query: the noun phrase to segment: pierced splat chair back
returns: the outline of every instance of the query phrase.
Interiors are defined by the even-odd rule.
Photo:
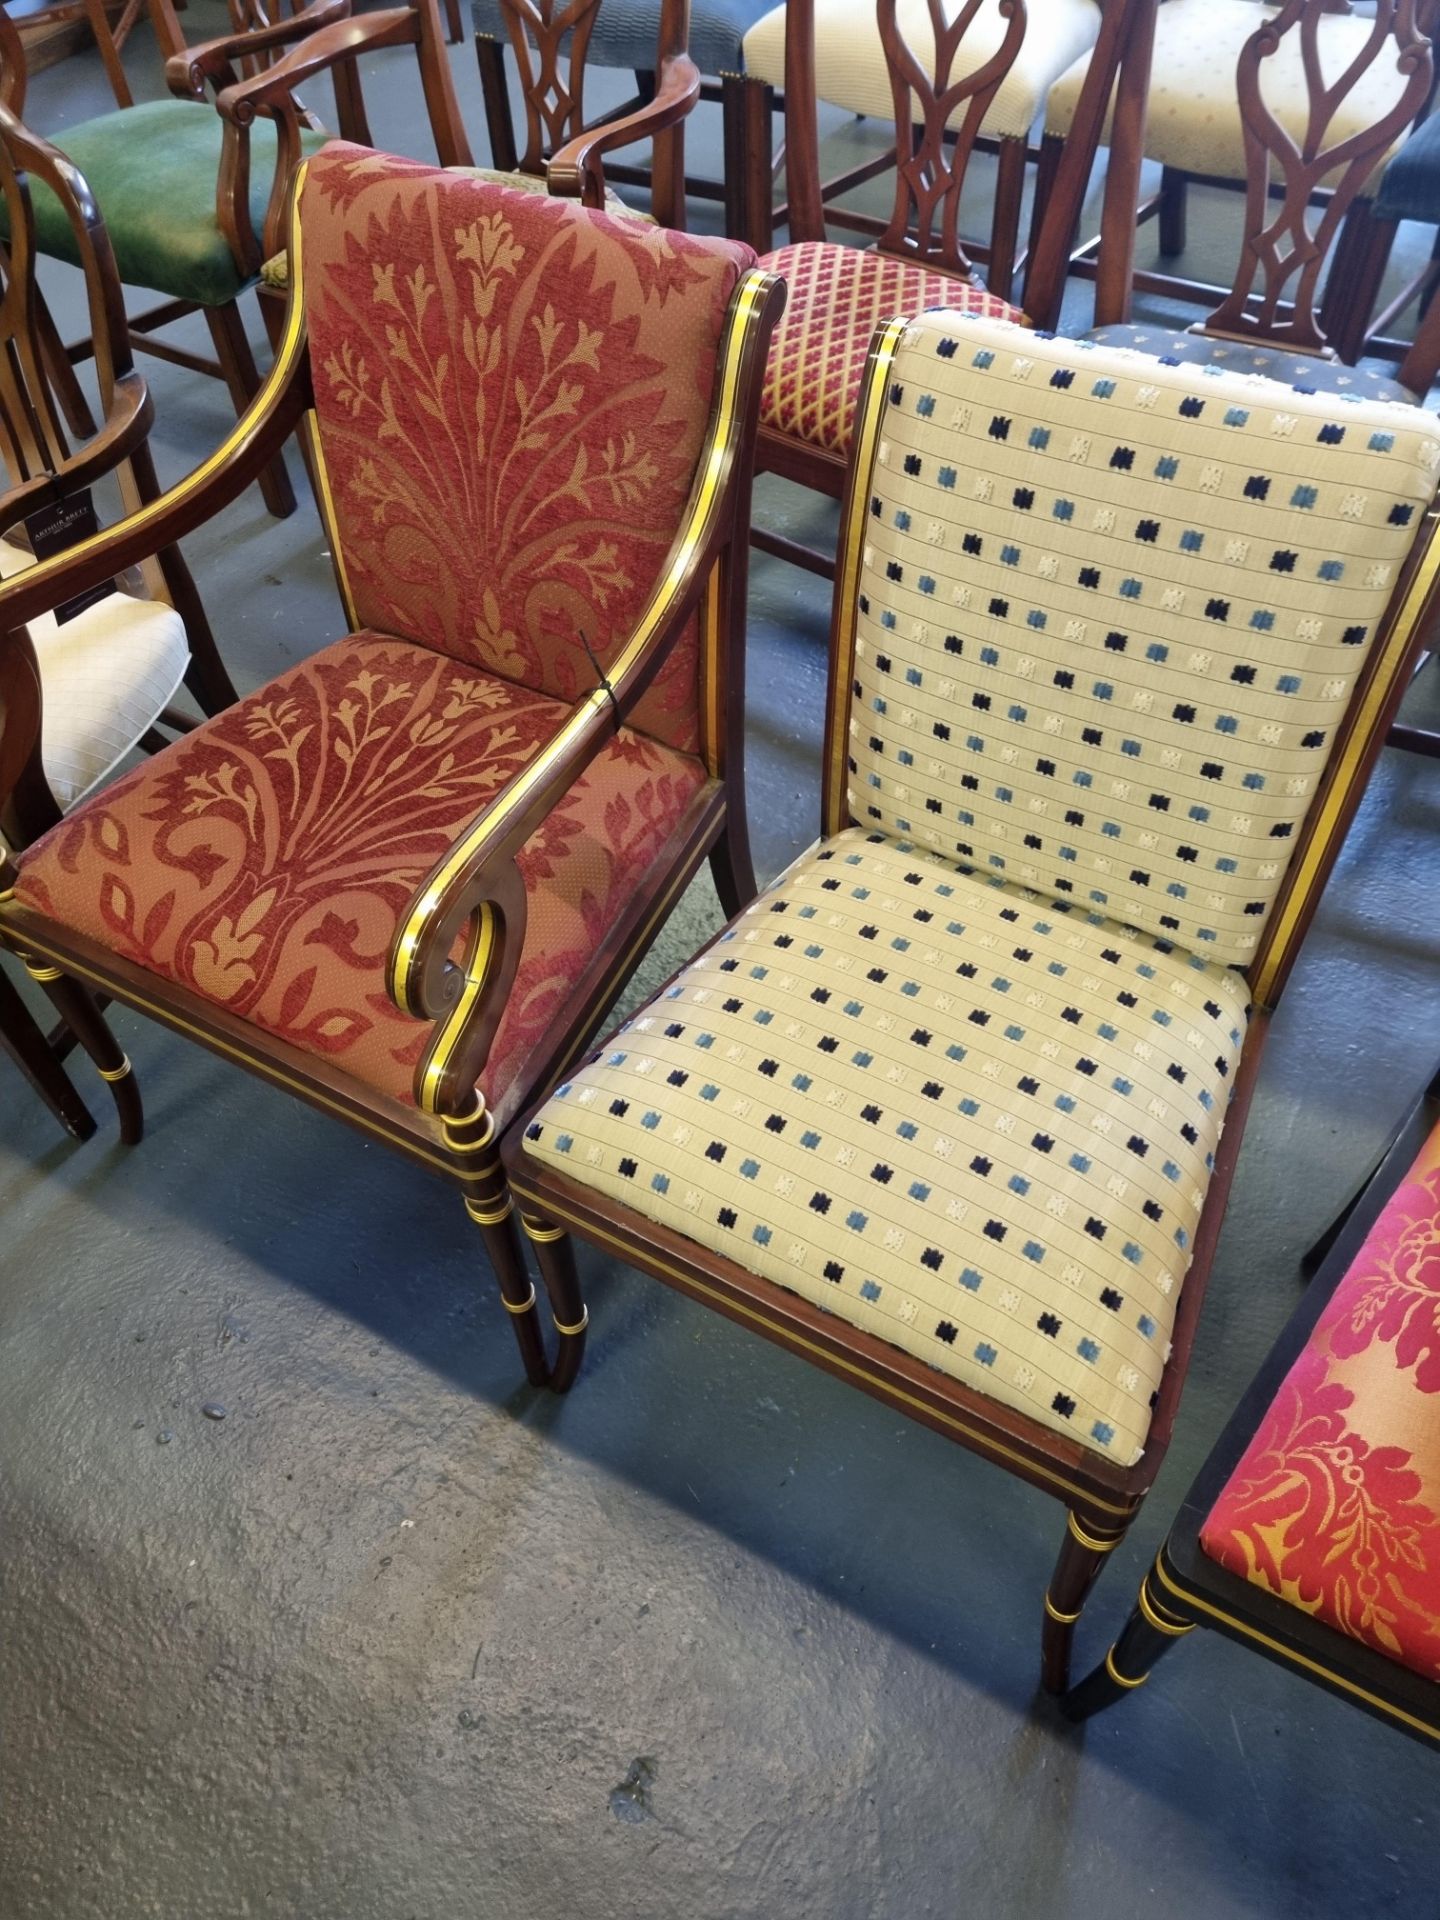
[[[629,221],[584,216],[571,204],[477,182],[335,144],[310,164],[301,205],[306,297],[320,459],[337,562],[353,626],[399,636],[545,694],[572,701],[591,691],[657,591],[696,478],[728,302],[751,254]],[[703,719],[717,706],[699,640],[699,621],[637,708],[635,725],[683,751],[713,750]],[[670,368],[698,370],[680,382]]]
[[[133,366],[118,277],[105,227],[84,179],[60,152],[28,131],[10,111],[0,105],[0,308],[0,446],[10,490],[0,514],[0,534],[15,526],[53,490],[49,483],[71,463],[79,449],[67,424],[57,382],[75,383],[37,284],[32,185],[39,184],[58,201],[70,225],[84,273],[101,411],[110,416],[119,390],[128,415],[150,410],[145,390]],[[0,17],[0,43],[14,27]]]
[[[1233,289],[1198,330],[1217,335],[1266,341],[1298,351],[1325,352],[1328,345],[1315,313],[1320,273],[1348,209],[1429,98],[1432,82],[1433,0],[1377,0],[1370,33],[1343,71],[1326,73],[1324,51],[1325,0],[1286,0],[1244,44],[1237,69],[1237,87],[1243,122],[1247,173],[1245,240]],[[1277,116],[1276,106],[1298,86],[1303,89],[1305,133],[1298,144]],[[1324,186],[1329,194],[1312,225],[1311,197]]]
[[[973,270],[959,237],[960,206],[968,165],[986,115],[1020,53],[1027,29],[1026,0],[966,0],[951,14],[941,0],[925,0],[934,47],[928,60],[917,55],[901,25],[899,0],[878,0],[878,15],[893,95],[897,143],[896,196],[891,221],[880,241],[881,248],[967,275]],[[980,61],[971,72],[954,73],[957,55],[980,42]]]
[[[1332,398],[937,312],[904,326],[884,385],[870,386],[847,537],[858,589],[833,672],[827,758],[827,832],[853,821],[1075,912],[1124,923],[1211,962],[1250,969],[1257,1000],[1275,987],[1315,870],[1313,848],[1295,862],[1322,797],[1332,814],[1374,742],[1373,674],[1394,677],[1400,665],[1381,644],[1440,470],[1440,423],[1413,407]]]
[[[604,0],[499,0],[500,11],[514,52],[526,115],[526,146],[518,161],[518,171],[543,175],[548,157],[586,129],[583,97],[587,44]],[[666,57],[686,53],[689,30],[689,0],[661,0],[655,64],[657,72]]]

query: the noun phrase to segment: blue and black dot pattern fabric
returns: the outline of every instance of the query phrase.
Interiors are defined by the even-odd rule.
[[[931,312],[912,324],[896,358],[873,489],[861,589],[851,741],[851,810],[856,821],[1239,965],[1253,955],[1352,692],[1435,483],[1440,441],[1434,419],[1416,408],[1307,394],[1241,374],[1212,375],[1149,357]]]
[[[1440,469],[1440,424],[1417,409],[1328,397],[935,311],[910,325],[894,362],[866,515],[848,743],[851,826],[809,851],[547,1103],[526,1134],[526,1151],[573,1180],[798,1294],[1107,1458],[1129,1465],[1142,1455],[1249,1014],[1243,964],[1251,957]]]
[[[549,1102],[526,1139],[529,1153],[1125,1464],[1141,1453],[1246,1021],[1247,993],[1242,976],[1000,883],[962,874],[907,846],[851,828],[805,856]]]

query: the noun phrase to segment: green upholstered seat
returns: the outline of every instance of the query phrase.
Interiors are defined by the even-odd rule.
[[[224,126],[212,104],[171,99],[108,113],[63,132],[58,143],[88,182],[107,227],[121,279],[127,284],[207,306],[219,306],[234,299],[251,277],[241,274],[216,218],[216,193]],[[56,198],[36,182],[32,201],[40,252],[80,265],[74,234]],[[262,120],[251,127],[250,215],[259,240],[275,169],[274,125]],[[307,153],[317,151],[329,136],[322,133],[301,136]]]

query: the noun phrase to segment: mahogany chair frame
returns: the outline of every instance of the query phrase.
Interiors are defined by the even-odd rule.
[[[1236,82],[1245,158],[1244,177],[1233,179],[1163,169],[1160,188],[1147,198],[1140,191],[1156,14],[1122,70],[1115,111],[1103,233],[1075,251],[1071,270],[1097,276],[1096,322],[1101,325],[1128,321],[1135,291],[1214,308],[1196,331],[1355,360],[1389,243],[1366,216],[1369,202],[1365,192],[1394,138],[1426,113],[1435,82],[1429,42],[1436,15],[1434,0],[1376,0],[1375,20],[1363,50],[1331,85],[1323,87],[1320,48],[1325,18],[1353,14],[1348,0],[1286,0],[1274,15],[1261,14],[1237,61]],[[1138,227],[1157,218],[1162,254],[1180,254],[1186,245],[1185,196],[1191,182],[1246,194],[1240,262],[1231,288],[1133,268],[1123,281],[1096,265],[1116,222]],[[1264,64],[1297,28],[1311,98],[1306,140],[1298,147],[1265,103]],[[1390,44],[1405,85],[1386,117],[1363,134],[1331,145],[1326,138],[1338,107],[1385,53]],[[1060,140],[1048,135],[1042,142],[1036,200],[1059,162]],[[1323,290],[1319,278],[1333,247],[1335,255]],[[1334,186],[1321,184],[1338,167],[1344,170]]]
[[[577,146],[584,141],[585,165],[579,169],[586,204],[603,205],[603,179],[598,168],[605,155],[644,140],[654,141],[653,165],[648,171],[612,166],[610,176],[649,185],[654,219],[667,228],[683,230],[687,221],[683,122],[703,94],[700,72],[688,55],[689,0],[661,0],[655,66],[646,88],[647,97],[587,127],[584,116],[584,82],[587,44],[602,0],[500,0],[525,104],[525,147],[518,150],[505,73],[504,47],[498,39],[477,32],[475,40],[494,166],[499,170],[549,176],[553,191],[574,194]]]
[[[981,120],[1022,43],[1025,0],[1010,0],[1012,35],[988,66],[950,86],[947,71],[980,0],[970,0],[947,29],[936,0],[929,0],[941,65],[937,74],[927,74],[899,31],[896,0],[878,0],[882,40],[890,60],[897,119],[897,146],[885,163],[896,168],[896,196],[888,222],[849,214],[842,223],[867,232],[880,228],[874,249],[974,286],[979,278],[958,230],[960,193]],[[1133,31],[1155,0],[1108,0],[1062,166],[1052,169],[1036,238],[1026,265],[1023,308],[1031,324],[1052,330],[1058,322],[1072,247],[1109,102]],[[824,202],[818,162],[818,125],[813,62],[813,0],[788,0],[785,92],[791,241],[826,241],[826,223],[840,224]],[[756,471],[770,472],[838,501],[846,491],[846,455],[787,434],[761,421]],[[758,527],[751,535],[754,546],[824,578],[834,577],[831,558]],[[946,130],[962,104],[966,115],[958,139]]]
[[[244,69],[267,61],[280,49],[306,37],[320,24],[348,15],[351,0],[310,0],[300,13],[186,47],[172,0],[145,0],[164,61],[169,92],[182,99],[201,101],[241,78]],[[236,301],[205,307],[184,299],[169,299],[128,319],[134,349],[224,382],[238,415],[259,390],[260,378]],[[225,124],[216,183],[216,220],[242,281],[258,276],[262,257],[249,212],[250,148],[248,127]],[[0,5],[0,102],[18,119],[23,118],[28,78],[20,36]],[[196,311],[203,312],[212,339],[213,359],[155,336],[158,330]],[[294,512],[295,494],[281,458],[258,477],[266,505],[279,518]],[[93,344],[86,338],[63,347],[72,364],[89,359]],[[76,431],[88,431],[87,416],[66,411]],[[108,23],[100,6],[97,29],[108,34]],[[246,16],[261,17],[257,0],[253,0]],[[283,202],[284,179],[277,189]]]
[[[709,858],[722,902],[733,912],[756,892],[743,801],[744,630],[754,425],[769,336],[784,300],[783,284],[753,270],[735,288],[717,361],[714,399],[689,501],[648,605],[609,672],[516,778],[487,802],[419,887],[396,927],[386,984],[396,1006],[434,1029],[416,1070],[416,1106],[402,1109],[335,1067],[17,904],[14,863],[0,854],[0,946],[20,955],[130,1111],[138,1138],[139,1104],[130,1065],[94,1004],[96,992],[137,1009],[454,1181],[484,1238],[530,1381],[548,1380],[543,1334],[498,1152],[498,1134],[516,1109],[579,1053],[702,861]],[[476,1088],[520,961],[526,900],[514,856],[630,714],[696,616],[703,636],[702,731],[711,768],[652,870],[658,877],[636,890],[532,1055],[492,1113]],[[291,190],[291,299],[275,364],[254,404],[213,458],[123,522],[0,586],[0,797],[18,762],[33,757],[38,730],[37,684],[25,619],[204,523],[242,491],[312,410],[297,205],[305,176],[302,167]]]
[[[1440,1749],[1440,1684],[1325,1624],[1279,1596],[1231,1572],[1205,1554],[1199,1538],[1211,1511],[1383,1208],[1404,1178],[1440,1116],[1440,1082],[1432,1082],[1360,1196],[1346,1211],[1316,1277],[1195,1478],[1142,1585],[1129,1620],[1101,1663],[1069,1691],[1063,1703],[1068,1718],[1082,1722],[1145,1683],[1160,1656],[1197,1626],[1212,1628],[1436,1749]]]
[[[9,237],[0,266],[0,452],[12,484],[0,504],[0,535],[17,528],[38,508],[89,489],[106,475],[114,475],[125,507],[132,512],[161,494],[148,443],[154,405],[133,360],[118,276],[106,229],[87,184],[67,158],[0,107],[0,196],[9,211]],[[29,186],[32,179],[42,182],[66,209],[82,260],[102,424],[80,444],[67,435],[65,395],[55,375],[74,383],[73,370],[46,330],[50,318],[38,291]],[[95,1125],[59,1063],[74,1039],[64,1028],[46,1040],[10,982],[0,975],[0,1041],[61,1122],[77,1138],[88,1138]],[[192,576],[176,544],[166,541],[147,557],[150,587],[181,616],[192,653],[186,683],[203,712],[218,713],[236,698]],[[8,798],[0,822],[13,846],[26,844],[62,817],[36,752],[10,765],[4,780]],[[159,718],[175,731],[189,729],[189,717],[169,709]],[[6,670],[0,665],[0,708],[6,703]]]
[[[1154,1480],[1168,1447],[1271,1017],[1405,685],[1407,660],[1440,609],[1440,512],[1431,506],[1419,531],[1254,960],[1246,970],[1254,1001],[1252,1018],[1178,1306],[1171,1355],[1163,1373],[1144,1453],[1137,1464],[1123,1468],[722,1257],[588,1189],[524,1152],[524,1133],[541,1102],[515,1122],[502,1146],[510,1184],[532,1238],[558,1321],[585,1327],[586,1315],[569,1232],[761,1334],[988,1459],[1066,1506],[1067,1529],[1044,1602],[1041,1682],[1054,1695],[1066,1691],[1075,1625],[1109,1553],[1120,1544]],[[846,741],[857,615],[855,601],[881,414],[903,321],[879,329],[869,355],[845,504],[832,617],[822,795],[822,832],[828,837],[852,824],[846,789]],[[552,1384],[562,1391],[576,1378],[584,1348],[584,1331],[562,1339]]]

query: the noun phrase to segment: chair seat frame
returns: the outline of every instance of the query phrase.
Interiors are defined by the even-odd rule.
[[[1247,970],[1254,1008],[1176,1316],[1172,1342],[1143,1456],[1124,1469],[728,1260],[626,1210],[524,1152],[524,1132],[543,1101],[521,1116],[501,1144],[512,1191],[519,1200],[559,1317],[583,1325],[585,1312],[567,1228],[605,1251],[755,1329],[1064,1503],[1068,1528],[1043,1602],[1041,1684],[1053,1695],[1067,1690],[1075,1626],[1108,1554],[1123,1540],[1163,1461],[1172,1431],[1273,1008],[1406,683],[1406,664],[1440,607],[1440,513],[1428,510],[1346,721],[1255,959]],[[832,622],[821,829],[828,839],[852,824],[846,793],[846,737],[858,574],[888,375],[905,322],[897,319],[878,331],[868,357],[843,516]],[[583,1334],[562,1342],[553,1384],[562,1388],[574,1381],[583,1352]]]

